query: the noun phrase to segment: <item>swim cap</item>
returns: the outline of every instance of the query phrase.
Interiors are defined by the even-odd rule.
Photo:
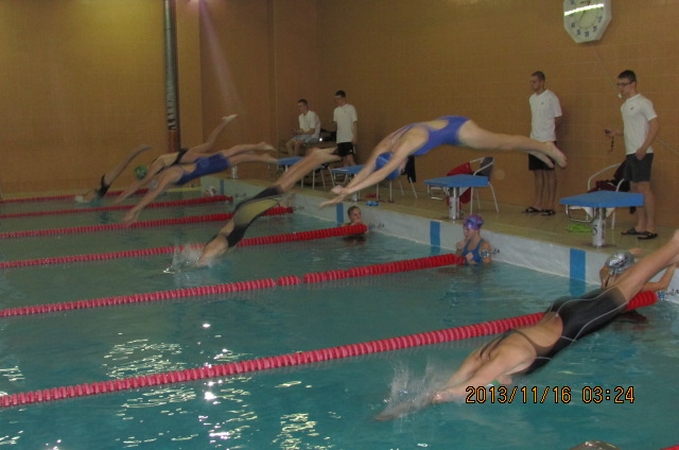
[[[147,174],[147,170],[146,166],[140,165],[141,166],[137,166],[134,170],[135,177],[139,180],[143,179],[146,175]]]
[[[392,158],[392,153],[386,152],[378,155],[376,162],[376,170],[378,170],[385,166]],[[398,177],[400,174],[398,169],[397,169],[385,178],[387,180],[392,180]]]
[[[606,260],[605,265],[609,270],[610,274],[616,276],[624,272],[629,268],[635,263],[635,259],[633,254],[628,251],[617,251]]]
[[[476,230],[480,230],[484,222],[480,215],[473,214],[469,216],[468,216],[463,225],[464,228],[468,228]]]

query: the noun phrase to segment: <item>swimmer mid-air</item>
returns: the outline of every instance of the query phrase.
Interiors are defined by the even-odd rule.
[[[679,260],[679,229],[669,241],[663,246],[627,269],[612,286],[588,292],[579,298],[561,298],[552,303],[538,323],[534,325],[512,329],[471,353],[446,383],[430,395],[429,401],[416,404],[406,404],[402,407],[394,410],[387,409],[376,417],[380,420],[388,420],[412,413],[432,403],[448,402],[463,399],[469,386],[473,387],[512,383],[512,375],[530,373],[548,363],[559,352],[581,338],[605,326],[625,311],[630,300],[642,291],[651,278],[664,269],[673,271]]]
[[[212,154],[207,156],[193,155],[190,163],[168,167],[156,175],[157,185],[145,195],[123,218],[121,222],[129,224],[136,221],[140,212],[171,185],[182,185],[190,181],[206,175],[217,173],[239,164],[258,162],[272,164],[277,164],[278,160],[269,155],[261,155],[254,153],[255,150],[266,151],[274,151],[273,147],[264,142],[257,144],[248,144],[238,145]]]
[[[347,196],[385,180],[396,178],[404,169],[409,155],[419,156],[425,154],[434,148],[445,144],[482,150],[521,151],[533,154],[551,167],[555,166],[553,161],[561,167],[566,167],[566,156],[551,142],[539,142],[524,136],[493,133],[482,128],[468,118],[459,116],[446,116],[431,121],[409,124],[385,137],[375,148],[362,169],[347,186],[337,186],[331,191],[338,195],[333,199],[322,203],[321,207],[341,202]]]
[[[197,158],[213,151],[219,136],[223,131],[227,125],[231,123],[238,115],[234,114],[222,118],[219,125],[214,129],[208,137],[207,141],[203,143],[188,149],[182,149],[178,152],[164,154],[156,158],[146,169],[144,176],[127,187],[116,199],[114,203],[119,203],[138,191],[151,183],[156,175],[163,170],[169,167],[193,162]]]
[[[283,196],[287,192],[299,181],[321,165],[340,160],[339,156],[331,155],[335,148],[322,149],[318,148],[312,148],[305,157],[287,169],[275,183],[252,198],[244,201],[237,205],[232,218],[206,245],[196,264],[199,268],[211,264],[218,257],[237,245],[244,236],[247,229],[253,221],[270,209],[278,205]]]
[[[151,149],[151,146],[147,145],[143,145],[130,152],[116,167],[102,175],[99,188],[92,189],[81,195],[76,196],[75,199],[78,203],[88,203],[105,196],[113,182],[117,179],[130,163],[134,159],[141,153]]]

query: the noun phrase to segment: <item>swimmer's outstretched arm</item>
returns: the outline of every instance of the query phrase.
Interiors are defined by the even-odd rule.
[[[122,223],[129,224],[136,222],[141,211],[164,191],[181,176],[181,169],[175,167],[162,172],[158,177],[158,184],[154,189],[148,192],[142,198],[134,207],[129,210],[123,218]]]
[[[234,230],[235,222],[233,219],[228,221],[224,227],[205,245],[199,258],[196,263],[196,267],[204,267],[209,265],[217,258],[225,253],[230,248],[226,237]]]
[[[131,184],[115,199],[114,204],[118,204],[139,190],[150,184],[160,172],[171,164],[177,157],[178,153],[172,153],[170,154],[162,155],[155,159],[148,168],[145,177],[141,180],[135,181]]]

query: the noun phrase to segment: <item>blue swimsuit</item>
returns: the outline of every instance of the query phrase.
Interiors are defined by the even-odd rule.
[[[190,181],[203,176],[220,172],[230,167],[229,159],[219,153],[217,153],[207,157],[202,157],[195,160],[195,169],[189,173],[185,171],[179,180],[174,184],[181,185]]]
[[[418,156],[423,155],[434,148],[445,144],[458,146],[462,145],[458,138],[458,133],[461,126],[470,119],[462,116],[443,116],[436,120],[447,120],[448,124],[440,129],[435,129],[430,126],[426,125],[429,135],[427,142],[411,155]],[[420,123],[414,123],[403,127],[394,133],[394,138],[399,138],[409,130],[416,126],[424,125]]]
[[[473,261],[477,264],[483,263],[483,258],[480,253],[481,245],[485,242],[482,238],[474,249],[470,250],[468,247],[469,241],[466,243],[461,252],[461,256],[466,258],[467,254],[471,253],[473,257]]]

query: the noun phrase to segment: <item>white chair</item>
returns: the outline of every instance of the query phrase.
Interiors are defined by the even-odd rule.
[[[467,162],[461,165],[456,167],[448,172],[448,176],[457,175],[470,175],[483,176],[488,179],[488,187],[490,187],[494,202],[496,212],[500,212],[494,189],[490,181],[494,167],[494,157],[482,157]],[[426,189],[431,199],[442,200],[446,197],[443,187],[434,186],[429,185]],[[473,213],[474,194],[476,194],[476,201],[480,204],[479,194],[477,188],[469,187],[471,189],[470,196],[470,214]],[[464,194],[463,190],[460,194]]]
[[[590,223],[594,221],[594,212],[592,208],[572,206],[566,206],[565,212],[570,219],[576,222]],[[596,178],[606,173],[617,172],[625,162],[610,165],[596,172],[589,177],[587,181],[587,192],[594,191],[597,184]],[[625,182],[626,181],[622,176],[617,180],[615,176],[606,182],[608,186],[601,190],[608,190],[618,192],[624,192],[629,190],[624,188]],[[615,225],[615,208],[607,208],[606,214],[606,218],[611,217],[611,229],[614,229]],[[585,214],[585,218],[579,218],[572,214],[573,210],[577,210],[579,209],[583,210]]]
[[[470,161],[473,171],[473,175],[480,176],[484,176],[488,178],[488,186],[491,190],[496,211],[499,212],[499,207],[497,201],[495,192],[491,182],[492,175],[494,167],[494,157],[485,157],[476,159]],[[471,187],[470,214],[474,213],[473,212],[474,194],[476,194],[476,200],[479,205],[480,210],[480,200],[478,190],[480,188]]]

